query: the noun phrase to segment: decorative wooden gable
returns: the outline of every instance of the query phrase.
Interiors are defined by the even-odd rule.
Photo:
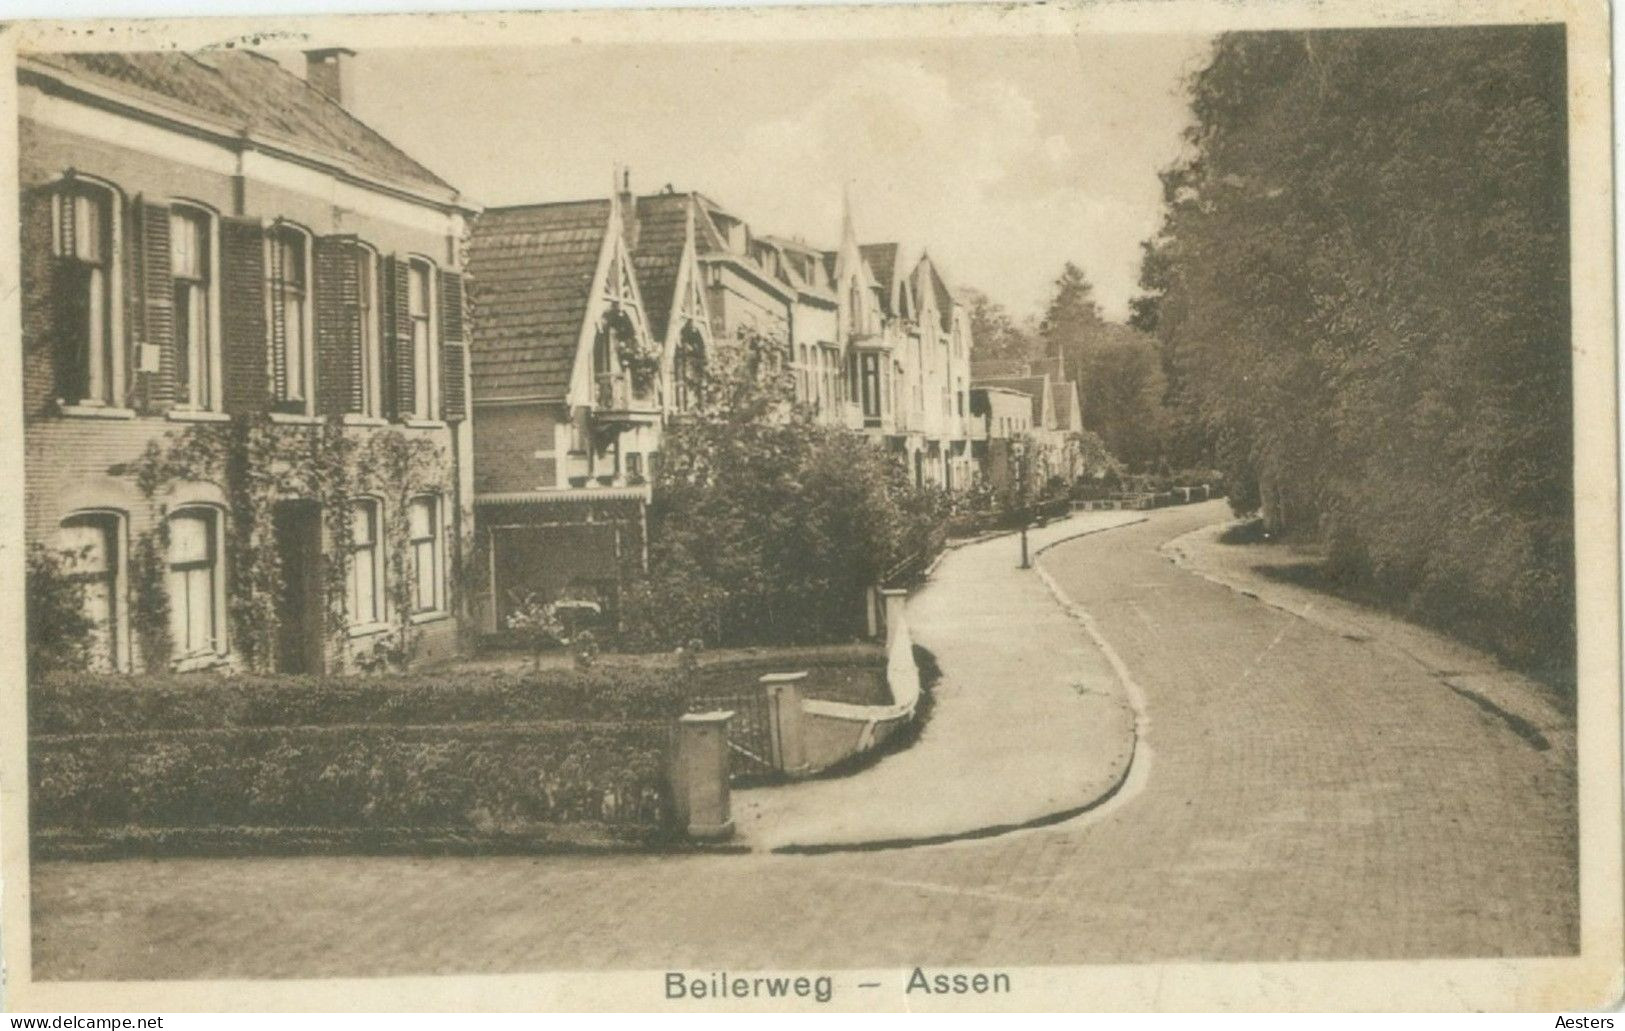
[[[580,329],[573,378],[571,405],[602,404],[606,387],[603,376],[632,372],[640,382],[647,380],[651,370],[659,371],[659,347],[651,338],[643,303],[623,232],[619,205],[613,198],[590,296]]]

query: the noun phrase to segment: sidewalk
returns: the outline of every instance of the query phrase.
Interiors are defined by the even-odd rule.
[[[1573,711],[1544,685],[1504,667],[1491,656],[1445,634],[1413,623],[1398,615],[1306,587],[1283,582],[1263,574],[1263,569],[1319,560],[1320,555],[1305,547],[1288,544],[1221,544],[1218,539],[1228,525],[1227,521],[1199,529],[1170,540],[1161,550],[1177,564],[1217,584],[1294,615],[1349,640],[1415,663],[1441,684],[1475,703],[1491,719],[1500,719],[1535,746],[1551,763],[1570,771],[1576,764]]]
[[[943,673],[935,689],[935,709],[918,742],[850,777],[734,792],[732,805],[739,841],[757,850],[812,851],[890,847],[983,836],[1057,820],[1094,806],[1114,792],[1126,776],[1134,751],[1136,714],[1111,667],[1032,570],[1019,570],[1020,536],[1011,535],[951,549],[907,606],[914,641],[934,653]],[[1083,513],[1029,533],[1029,553],[1071,536],[1144,520],[1142,512]]]

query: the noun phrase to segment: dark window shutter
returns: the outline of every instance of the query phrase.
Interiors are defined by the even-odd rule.
[[[410,268],[409,260],[392,255],[385,262],[385,276],[388,287],[387,310],[390,316],[385,322],[386,338],[390,346],[390,372],[392,404],[390,413],[392,418],[403,419],[411,417],[415,410],[415,381],[412,327],[408,297]]]
[[[161,412],[171,407],[186,390],[187,382],[183,375],[187,371],[178,350],[171,257],[171,227],[169,206],[138,199],[135,206],[138,237],[133,251],[139,271],[132,292],[139,313],[140,343],[157,348],[157,371],[138,372],[135,393],[145,411]]]
[[[330,415],[361,411],[361,355],[362,337],[359,318],[358,246],[353,235],[319,237],[315,242],[314,316],[315,320],[317,383],[317,412]]]
[[[56,245],[53,235],[53,190],[42,187],[23,190],[20,199],[20,266],[22,331],[24,354],[23,382],[25,414],[31,415],[45,410],[58,394],[57,347],[60,331],[57,325],[58,302],[55,297],[58,259],[54,256]]]
[[[260,220],[230,217],[220,219],[223,399],[228,413],[263,412],[268,406],[267,331],[265,281],[265,229]]]
[[[460,272],[442,271],[440,276],[441,290],[440,304],[441,324],[441,384],[442,418],[449,423],[466,419],[467,409],[466,387],[467,347],[465,332],[465,315],[463,277]]]

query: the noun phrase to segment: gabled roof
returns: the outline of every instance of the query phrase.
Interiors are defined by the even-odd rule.
[[[563,398],[567,395],[581,327],[594,289],[594,277],[610,219],[611,203],[608,199],[488,209],[475,222],[469,242],[468,268],[474,305],[477,309],[471,350],[472,380],[475,399],[535,397]]]
[[[938,270],[934,261],[922,256],[921,262],[926,264],[929,272],[930,286],[933,292],[941,325],[944,330],[951,330],[954,300],[952,293]]]
[[[321,153],[381,179],[456,193],[454,188],[314,87],[270,58],[247,51],[219,49],[188,54],[151,52],[89,53],[29,53],[25,65],[63,72],[93,88],[103,88],[210,122]]]
[[[1033,420],[1033,428],[1042,428],[1046,426],[1044,415],[1051,392],[1047,375],[1024,377],[973,379],[972,387],[1002,388],[1019,392],[1030,396],[1032,400]]]
[[[898,243],[880,243],[878,244],[860,244],[859,249],[860,253],[872,272],[876,285],[880,288],[882,309],[888,315],[893,314],[893,292],[899,248]]]
[[[643,196],[636,200],[637,231],[631,255],[652,336],[657,342],[665,340],[675,296],[676,283],[687,236],[688,209],[694,202],[692,195],[684,193]]]
[[[1082,415],[1078,408],[1078,394],[1076,385],[1070,382],[1051,379],[1050,383],[1051,397],[1051,409],[1054,414],[1056,428],[1063,431],[1082,430],[1081,425],[1073,425],[1073,417],[1075,413]]]

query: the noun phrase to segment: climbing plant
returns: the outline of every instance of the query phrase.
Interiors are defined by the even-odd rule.
[[[346,610],[347,558],[354,540],[349,504],[359,496],[378,495],[390,503],[384,538],[395,639],[388,656],[396,665],[410,660],[414,632],[410,615],[414,586],[406,508],[412,496],[441,491],[449,468],[444,450],[434,442],[388,429],[361,440],[336,417],[315,425],[285,425],[260,414],[223,424],[195,424],[150,443],[139,460],[111,471],[129,476],[158,509],[157,529],[139,537],[131,572],[140,621],[137,628],[149,666],[167,661],[172,646],[168,639],[168,601],[163,582],[168,506],[155,499],[176,482],[207,482],[219,486],[228,503],[226,563],[233,650],[248,669],[267,670],[275,664],[284,576],[275,537],[275,505],[292,499],[314,502],[321,511],[329,545],[322,586],[326,625],[337,643],[345,641],[349,620]]]

